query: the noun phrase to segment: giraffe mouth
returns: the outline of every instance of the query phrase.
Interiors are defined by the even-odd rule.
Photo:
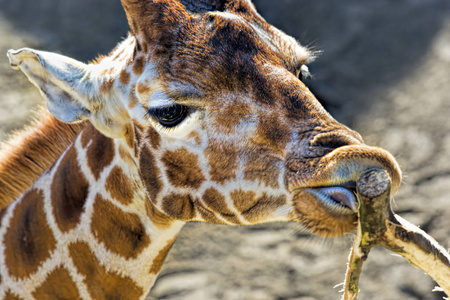
[[[353,181],[336,186],[319,187],[311,188],[307,188],[306,190],[318,199],[322,205],[330,211],[339,214],[354,214],[357,210],[357,199],[355,195],[356,189],[356,183]]]

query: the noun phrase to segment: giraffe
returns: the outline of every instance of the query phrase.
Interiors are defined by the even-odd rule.
[[[54,130],[54,134],[71,131],[56,152],[61,155],[43,162],[36,180],[19,186],[24,193],[0,211],[0,299],[143,299],[150,290],[169,250],[186,222],[207,222],[231,225],[251,225],[265,222],[286,221],[298,222],[313,233],[327,237],[342,235],[355,228],[357,203],[353,192],[355,183],[364,169],[375,167],[385,168],[392,180],[392,195],[399,189],[401,172],[394,158],[385,150],[365,145],[360,135],[332,118],[319,103],[301,80],[302,69],[314,58],[314,53],[298,44],[295,40],[265,22],[249,0],[122,0],[130,28],[130,35],[108,55],[86,64],[58,54],[26,48],[8,51],[11,66],[22,71],[46,98],[49,112],[59,120],[70,124]],[[36,150],[28,160],[36,160],[40,153]]]

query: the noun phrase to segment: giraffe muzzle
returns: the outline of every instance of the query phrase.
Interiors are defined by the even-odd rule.
[[[295,214],[294,219],[302,223],[309,229],[316,234],[328,237],[341,235],[355,228],[356,220],[357,200],[355,196],[356,184],[365,170],[372,168],[381,168],[386,170],[391,180],[391,195],[395,194],[400,185],[401,179],[400,168],[392,155],[383,149],[360,144],[340,147],[321,157],[308,160],[293,160],[289,166],[292,175],[288,180],[289,188],[294,195],[294,204]]]

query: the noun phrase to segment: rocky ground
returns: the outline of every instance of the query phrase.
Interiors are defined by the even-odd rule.
[[[301,41],[324,52],[310,67],[314,77],[306,83],[338,120],[359,131],[368,144],[384,147],[396,156],[405,174],[404,183],[395,199],[395,210],[407,219],[421,226],[446,247],[450,245],[450,2],[446,0],[363,0],[277,0],[253,0],[264,17]],[[351,236],[332,240],[325,240],[305,234],[296,224],[271,224],[252,227],[229,227],[204,224],[188,224],[175,244],[157,282],[148,299],[186,299],[205,300],[214,299],[285,300],[340,299],[339,285],[343,279]],[[127,33],[127,25],[118,0],[37,0],[0,0],[0,53],[5,53],[7,49],[27,46],[59,52],[86,61],[112,48]],[[435,285],[420,271],[415,269],[404,260],[381,249],[375,249],[365,265],[361,283],[361,299],[442,299],[442,294],[430,292]],[[7,133],[23,125],[41,100],[38,93],[21,74],[10,69],[5,54],[0,54],[0,139],[4,139]]]

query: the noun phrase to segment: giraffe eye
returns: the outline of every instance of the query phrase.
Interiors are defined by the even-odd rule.
[[[149,111],[149,114],[155,117],[162,126],[167,127],[174,127],[182,122],[186,118],[189,113],[189,108],[182,105],[175,104],[170,106],[159,108],[154,108]]]

